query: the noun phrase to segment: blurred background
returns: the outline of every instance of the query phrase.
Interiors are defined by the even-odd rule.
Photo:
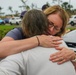
[[[76,0],[0,0],[0,40],[3,38],[8,31],[16,27],[20,26],[22,18],[25,13],[31,9],[37,9],[42,10],[42,7],[45,5],[51,6],[55,5],[59,5],[60,6],[66,10],[70,18],[69,17],[68,25],[66,29],[66,32],[68,32],[76,29]]]

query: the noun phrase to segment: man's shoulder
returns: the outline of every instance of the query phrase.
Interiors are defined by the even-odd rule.
[[[24,55],[24,59],[26,63],[27,61],[28,71],[30,68],[31,75],[36,75],[38,71],[39,75],[47,75],[48,73],[48,75],[52,74],[53,75],[57,75],[58,72],[58,75],[76,75],[72,73],[74,73],[74,69],[72,63],[70,61],[65,63],[66,64],[58,65],[56,61],[56,63],[54,63],[51,61],[49,61],[49,58],[51,54],[56,52],[57,50],[54,48],[49,48],[37,47],[30,50],[26,51],[25,51],[23,55]],[[68,68],[69,66],[69,69],[70,70],[66,71]],[[28,57],[25,56],[29,55],[28,56]]]

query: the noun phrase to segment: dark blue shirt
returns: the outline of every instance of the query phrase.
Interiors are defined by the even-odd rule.
[[[5,35],[11,37],[16,40],[20,40],[25,38],[25,36],[23,34],[22,28],[14,28],[14,29],[10,31]]]

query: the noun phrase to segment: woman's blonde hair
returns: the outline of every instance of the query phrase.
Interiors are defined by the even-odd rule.
[[[55,35],[59,36],[63,35],[65,32],[65,30],[68,20],[69,17],[66,11],[61,7],[57,5],[53,5],[55,6],[51,6],[44,10],[44,12],[47,17],[52,14],[59,14],[59,15],[63,22],[63,24],[60,32],[59,32]]]

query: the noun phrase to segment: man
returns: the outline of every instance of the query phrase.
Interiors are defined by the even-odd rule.
[[[76,75],[74,67],[70,61],[67,62],[63,64],[59,65],[56,63],[58,62],[54,63],[51,61],[49,61],[49,57],[51,53],[52,54],[58,51],[54,48],[49,48],[37,47],[32,49],[31,49],[27,51],[14,55],[8,57],[0,62],[0,75]],[[66,46],[64,42],[62,40],[62,45],[60,46]]]

